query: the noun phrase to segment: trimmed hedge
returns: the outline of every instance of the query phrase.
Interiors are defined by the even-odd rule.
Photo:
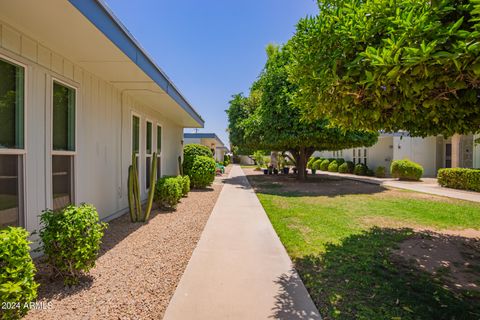
[[[345,163],[345,160],[342,158],[338,158],[335,160],[339,166],[344,163]]]
[[[0,231],[0,265],[1,269],[0,276],[0,302],[13,305],[19,303],[19,308],[2,308],[0,315],[2,319],[18,319],[25,315],[28,311],[27,305],[36,299],[38,286],[34,278],[36,270],[30,255],[30,248],[28,239],[29,233],[24,229],[20,227],[8,227]]]
[[[468,190],[480,192],[480,169],[458,168],[445,168],[439,170],[437,176],[438,182],[442,187],[446,187],[458,189]]]
[[[187,144],[189,145],[185,145],[183,152],[184,156],[183,163],[183,174],[185,175],[189,175],[190,177],[190,172],[193,166],[194,161],[197,156],[202,156],[209,157],[213,159],[213,156],[211,151],[208,147],[198,144]]]
[[[171,177],[165,176],[158,180],[155,187],[155,191],[154,198],[160,207],[170,207],[175,208],[182,196],[182,190],[183,184],[181,180],[176,177]]]
[[[335,161],[333,161],[329,163],[328,167],[328,171],[331,172],[338,172],[338,166],[339,166],[337,162]]]
[[[311,169],[320,170],[321,163],[325,160],[321,158],[313,162],[312,167],[311,165]]]
[[[40,218],[42,226],[40,233],[40,237],[42,241],[42,248],[47,260],[48,264],[53,267],[54,274],[62,277],[65,285],[73,285],[78,283],[81,275],[94,267],[100,248],[101,241],[108,224],[100,222],[98,212],[94,206],[87,204],[83,204],[78,207],[71,204],[60,211],[48,210],[43,211]]]
[[[310,157],[307,163],[307,168],[309,169],[313,169],[313,167],[312,167],[314,163],[315,162],[321,158],[318,157]]]
[[[181,183],[182,187],[182,196],[185,197],[187,196],[190,191],[190,180],[189,176],[185,175],[183,176],[179,176],[177,177]]]
[[[399,160],[393,161],[391,165],[390,170],[392,177],[397,178],[401,180],[410,180],[419,181],[422,176],[424,171],[422,166],[417,163],[411,161],[407,159],[403,160]]]
[[[356,175],[366,176],[368,168],[363,164],[359,163],[355,165],[353,173]]]
[[[193,165],[189,173],[191,185],[194,188],[204,188],[211,185],[214,181],[216,168],[216,164],[213,158],[205,156],[197,156],[194,160]]]
[[[341,164],[338,168],[338,172],[341,173],[349,173],[348,171],[348,167],[347,163],[345,163]]]
[[[327,159],[325,160],[323,160],[320,165],[320,168],[319,169],[323,171],[328,171],[328,167],[330,163],[331,162]]]
[[[386,171],[385,167],[381,166],[380,166],[376,168],[375,172],[375,176],[378,178],[384,178],[386,175]]]

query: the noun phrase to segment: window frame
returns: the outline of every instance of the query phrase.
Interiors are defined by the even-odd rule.
[[[143,167],[142,164],[142,155],[141,157],[142,151],[142,118],[141,114],[132,109],[130,113],[130,139],[129,158],[128,163],[132,164],[131,162],[133,151],[133,120],[136,116],[139,120],[139,124],[138,147],[139,145],[138,152],[135,154],[137,161],[138,181],[139,185],[142,185],[143,181],[141,172]]]
[[[23,101],[23,148],[14,149],[10,148],[0,148],[0,155],[12,155],[21,156],[21,163],[22,167],[21,170],[17,170],[21,175],[21,181],[19,181],[20,186],[18,188],[18,192],[23,192],[19,197],[19,203],[18,226],[25,227],[27,223],[27,204],[26,197],[27,199],[26,188],[27,183],[26,168],[26,161],[28,146],[28,125],[27,121],[28,117],[27,115],[29,102],[29,76],[30,70],[29,65],[7,55],[0,51],[0,58],[6,62],[23,68],[24,72],[23,87],[24,94]]]
[[[155,132],[156,134],[154,135],[155,139],[155,150],[157,153],[157,162],[160,161],[160,173],[157,172],[157,178],[159,177],[163,177],[163,167],[164,165],[162,160],[163,160],[164,141],[164,129],[163,124],[157,121],[155,127]],[[161,128],[161,139],[160,144],[161,142],[161,149],[159,153],[158,150],[158,128]]]
[[[50,176],[49,183],[50,181],[49,195],[47,198],[47,208],[53,208],[54,203],[53,186],[53,156],[67,156],[71,157],[71,177],[73,181],[71,181],[71,204],[75,205],[77,198],[77,183],[78,179],[77,174],[77,158],[76,160],[78,149],[78,120],[79,98],[78,91],[79,93],[79,85],[62,79],[56,76],[50,76],[49,87],[47,87],[47,95],[50,100],[49,104],[50,118],[50,127],[48,141],[50,142],[45,145],[49,146],[49,160],[45,163],[49,164],[49,170],[47,170],[47,176]],[[74,151],[68,150],[53,150],[53,123],[54,119],[53,104],[54,100],[53,95],[54,86],[55,82],[66,87],[74,90],[75,94],[75,98],[74,115],[75,119],[74,124]]]
[[[154,123],[151,119],[147,118],[146,117],[144,122],[145,124],[144,130],[145,134],[144,144],[145,152],[145,171],[145,184],[144,186],[147,193],[150,189],[148,184],[147,186],[147,183],[149,179],[147,169],[147,161],[152,161],[154,150]],[[147,152],[148,150],[147,146],[148,140],[147,132],[148,128],[148,123],[150,123],[151,127],[150,137],[151,147],[150,153]],[[149,170],[153,170],[152,166]]]

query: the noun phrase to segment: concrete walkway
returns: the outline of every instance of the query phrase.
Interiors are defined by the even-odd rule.
[[[223,319],[320,319],[319,313],[294,269],[291,261],[275,232],[264,210],[240,167],[235,165],[227,179],[203,233],[166,311],[164,319],[168,320],[191,319]]]
[[[391,178],[380,178],[363,176],[359,176],[351,174],[344,174],[321,171],[316,174],[335,176],[358,181],[362,181],[368,183],[372,183],[385,186],[403,189],[431,194],[475,202],[480,202],[480,193],[471,191],[453,189],[441,187],[435,178],[423,178],[422,181],[401,181]]]

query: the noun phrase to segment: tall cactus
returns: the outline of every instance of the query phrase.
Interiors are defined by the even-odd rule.
[[[132,222],[145,222],[149,219],[153,202],[153,200],[156,182],[157,168],[157,157],[155,152],[152,159],[152,167],[150,178],[150,188],[146,205],[146,209],[145,214],[143,214],[141,204],[140,193],[140,189],[138,175],[138,171],[136,161],[136,156],[134,153],[132,156],[132,165],[129,166],[128,183],[128,200],[130,213],[130,217]]]
[[[135,198],[133,190],[134,186],[134,174],[135,176],[134,170],[132,165],[129,166],[128,181],[128,198],[130,217],[132,222],[136,222],[137,220],[135,205]]]
[[[154,195],[156,182],[157,170],[157,155],[155,152],[153,155],[151,167],[152,169],[151,171],[149,191],[148,196],[144,218],[144,222],[148,221],[150,215],[153,202]]]

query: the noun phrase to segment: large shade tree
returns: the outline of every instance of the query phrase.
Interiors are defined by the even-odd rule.
[[[304,109],[304,115],[308,118],[322,118],[327,115],[344,127],[391,131],[408,130],[413,135],[420,136],[475,132],[480,128],[480,26],[479,22],[480,12],[479,0],[368,0],[327,0],[319,2],[320,12],[318,16],[302,19],[297,26],[297,31],[291,41],[294,62],[289,67],[290,80],[300,87],[295,98]]]
[[[287,69],[291,59],[291,52],[288,44],[282,48],[270,45],[267,49],[268,59],[264,68],[258,79],[252,86],[249,98],[239,94],[234,96],[227,111],[229,118],[229,130],[231,143],[247,150],[264,150],[287,151],[294,157],[298,172],[299,179],[305,179],[306,162],[315,150],[336,150],[359,146],[370,146],[377,141],[378,133],[361,130],[344,130],[338,127],[332,126],[326,118],[310,120],[302,119],[301,109],[294,104],[292,99],[297,90],[297,86],[289,81]]]

